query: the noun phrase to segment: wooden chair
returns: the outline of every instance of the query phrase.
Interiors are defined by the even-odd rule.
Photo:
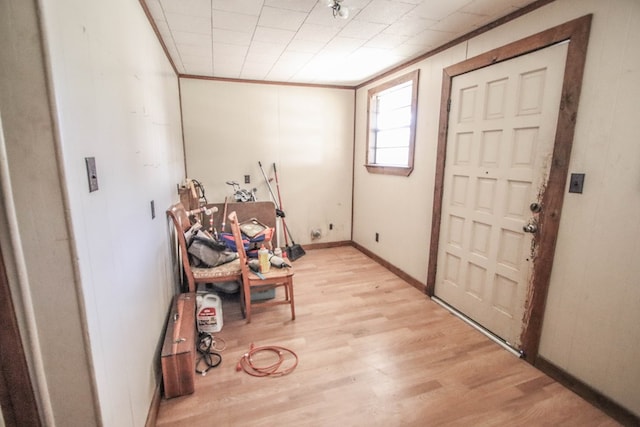
[[[196,292],[196,283],[215,283],[240,280],[242,271],[240,264],[240,259],[236,259],[228,263],[212,268],[203,268],[191,266],[189,262],[188,250],[185,236],[185,232],[189,231],[192,226],[189,216],[181,202],[173,205],[166,211],[167,215],[172,221],[179,249],[177,255],[181,262],[183,270],[188,282],[188,292]]]
[[[235,210],[228,217],[230,222],[231,228],[238,251],[242,273],[242,279],[243,285],[241,295],[241,302],[248,324],[251,320],[252,306],[269,306],[285,304],[289,304],[291,308],[291,312],[292,320],[295,320],[295,312],[293,282],[293,268],[289,267],[282,268],[271,266],[270,271],[262,274],[263,280],[250,269],[248,263],[248,258],[244,249],[239,223],[237,217]],[[264,290],[277,288],[278,287],[284,287],[284,299],[279,299],[256,302],[252,302],[251,294],[251,290]]]

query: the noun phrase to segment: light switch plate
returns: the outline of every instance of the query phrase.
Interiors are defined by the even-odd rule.
[[[93,192],[98,190],[97,170],[96,169],[95,157],[85,157],[85,161],[86,165],[87,173],[89,188],[89,192]]]
[[[583,188],[585,175],[584,173],[572,173],[570,178],[569,193],[581,193],[583,192]]]

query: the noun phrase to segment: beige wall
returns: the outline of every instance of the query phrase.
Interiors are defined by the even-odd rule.
[[[70,211],[79,262],[80,279],[102,417],[105,425],[138,426],[144,423],[158,375],[158,350],[174,285],[170,260],[168,230],[164,209],[177,200],[176,187],[184,178],[178,82],[138,2],[69,1],[45,1],[44,12],[52,72]],[[88,155],[96,158],[100,191],[88,193],[84,158]],[[155,201],[156,219],[151,218],[150,201]]]
[[[64,198],[59,181],[53,125],[48,100],[35,1],[0,1],[0,113],[2,117],[0,144],[0,164],[2,187],[0,222],[0,240],[19,326],[37,400],[45,423],[61,423],[63,416],[76,425],[94,425],[99,415],[93,399],[92,373],[83,335],[83,314],[75,286],[70,237],[64,214]]]
[[[38,1],[9,0],[1,2],[2,31],[0,103],[6,147],[9,179],[3,178],[3,206],[1,242],[9,263],[12,292],[21,310],[21,325],[41,401],[48,425],[75,425],[144,426],[159,374],[158,350],[174,285],[165,208],[177,200],[176,185],[184,180],[178,81],[137,1]],[[100,190],[89,194],[84,157],[95,156]],[[46,73],[50,79],[54,108],[48,109]],[[42,36],[48,57],[43,61],[39,41]],[[150,200],[155,200],[157,218],[151,219]],[[36,6],[42,20],[43,28],[37,28]],[[13,242],[7,242],[10,233],[18,238]],[[32,323],[33,338],[25,329]],[[6,219],[15,216],[15,225]]]
[[[416,64],[412,69],[421,68],[415,170],[409,178],[392,177],[368,174],[364,167],[367,86],[357,91],[354,178],[354,240],[425,284],[426,278],[431,218],[442,69],[465,59],[589,13],[594,15],[572,156],[569,171],[586,173],[584,194],[567,194],[565,199],[539,354],[635,413],[640,415],[640,339],[640,264],[639,223],[640,201],[640,144],[636,143],[640,130],[637,101],[640,96],[640,59],[637,48],[640,42],[640,3],[635,0],[618,0],[607,2],[592,0],[558,0],[534,12]],[[375,243],[374,234],[380,232],[380,243]],[[388,209],[375,209],[379,206],[394,206]]]
[[[181,79],[181,91],[187,172],[189,176],[203,183],[209,202],[223,202],[226,195],[232,197],[232,189],[225,181],[237,181],[245,189],[257,188],[258,200],[270,200],[270,193],[259,167],[260,160],[267,177],[273,177],[273,162],[277,165],[281,193],[287,224],[297,244],[320,243],[350,240],[351,226],[352,153],[354,92],[350,90],[186,79]],[[321,238],[312,240],[310,232],[315,229],[321,230]],[[251,175],[251,184],[244,184],[244,175]],[[274,180],[270,185],[277,198],[277,188]],[[333,224],[333,230],[329,230],[329,224]],[[279,241],[284,247],[284,238]]]
[[[570,2],[581,6],[584,13],[593,11],[594,17],[570,167],[570,171],[586,173],[584,194],[566,194],[540,347],[541,355],[634,412],[640,416],[640,265],[640,223],[639,219],[640,207],[640,118],[638,104],[640,97],[640,3],[636,0],[618,0],[609,2]],[[538,16],[543,20],[568,15],[561,4]]]

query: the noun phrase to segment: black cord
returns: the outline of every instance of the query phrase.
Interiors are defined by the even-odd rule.
[[[200,356],[196,363],[196,372],[204,376],[211,369],[220,365],[222,358],[220,354],[212,349],[215,345],[215,341],[212,335],[207,333],[201,332],[199,335],[197,350]],[[204,369],[199,369],[203,363],[207,367]]]
[[[205,195],[205,190],[203,185],[198,181],[194,179],[192,179],[192,181],[200,194],[199,201],[204,202],[204,204],[207,204],[208,203]]]

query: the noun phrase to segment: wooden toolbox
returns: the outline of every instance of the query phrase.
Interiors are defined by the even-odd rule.
[[[185,293],[174,296],[161,354],[161,363],[165,398],[171,398],[193,393],[194,389],[195,365],[195,342],[196,338],[195,327],[195,310],[196,302],[195,293]]]

